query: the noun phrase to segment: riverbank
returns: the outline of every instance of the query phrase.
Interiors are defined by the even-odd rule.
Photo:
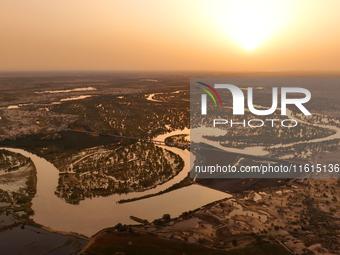
[[[31,158],[35,165],[37,170],[38,179],[37,186],[37,193],[32,202],[32,208],[35,212],[32,218],[35,222],[56,230],[71,232],[76,232],[87,236],[91,236],[102,229],[115,225],[119,222],[123,224],[134,224],[134,221],[130,219],[130,215],[151,221],[162,216],[164,214],[168,213],[174,216],[178,216],[185,211],[193,210],[211,202],[227,197],[228,194],[197,185],[193,185],[172,191],[159,196],[150,197],[150,198],[122,204],[116,203],[120,200],[133,198],[160,192],[169,188],[175,184],[181,182],[188,174],[190,170],[190,151],[180,149],[163,145],[158,146],[170,151],[180,156],[184,161],[184,166],[182,171],[169,181],[149,190],[142,192],[134,192],[126,194],[117,194],[105,197],[95,197],[81,201],[78,205],[69,204],[55,195],[55,190],[58,185],[59,173],[55,166],[46,160],[36,155],[20,149],[6,148],[8,150],[16,152]],[[166,137],[179,134],[189,134],[189,129],[178,130],[156,137],[155,140],[164,140]]]
[[[136,201],[153,197],[161,195],[181,188],[189,186],[195,183],[192,181],[190,177],[190,172],[187,177],[178,183],[177,183],[166,189],[157,193],[147,195],[139,197],[128,199],[123,199],[118,201],[118,203],[122,204],[123,203],[127,203]]]

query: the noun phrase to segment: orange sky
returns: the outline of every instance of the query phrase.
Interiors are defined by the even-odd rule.
[[[340,1],[334,0],[283,1],[249,0],[228,1],[218,0],[97,0],[0,0],[0,71],[31,70],[200,70],[223,71],[302,71],[310,70],[329,71],[340,71]]]

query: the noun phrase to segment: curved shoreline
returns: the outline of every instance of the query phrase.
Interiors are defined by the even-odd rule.
[[[269,154],[269,152],[264,150],[267,146],[262,146],[246,147],[242,149],[229,147],[225,147],[219,144],[219,142],[214,141],[203,138],[203,134],[204,135],[212,128],[208,127],[201,127],[192,132],[199,132],[199,129],[202,129],[202,132],[204,132],[201,137],[199,137],[200,140],[194,142],[202,142],[227,152],[230,152],[250,155],[253,156],[265,156]],[[308,143],[314,143],[331,140],[336,139],[340,139],[340,128],[334,126],[330,126],[318,124],[312,124],[296,118],[297,117],[293,117],[291,111],[287,108],[287,117],[294,119],[294,118],[298,120],[298,122],[303,123],[307,125],[328,129],[335,131],[336,133],[325,137],[317,138],[285,144],[276,144],[268,147],[272,148],[287,147],[292,146],[297,144]],[[225,131],[220,129],[221,135]],[[197,136],[199,134],[196,134],[196,138]]]
[[[54,192],[58,184],[59,175],[59,171],[48,161],[22,149],[8,148],[4,149],[16,152],[31,158],[36,167],[38,176],[37,189],[37,194],[32,201],[32,208],[35,212],[32,218],[36,222],[44,226],[58,231],[73,232],[79,233],[86,236],[90,236],[104,228],[116,225],[117,223],[130,224],[134,223],[129,216],[134,215],[150,221],[160,217],[165,213],[169,213],[173,216],[179,216],[182,212],[195,209],[212,202],[230,196],[228,194],[198,185],[193,185],[158,196],[125,204],[117,204],[119,200],[156,193],[170,187],[174,184],[179,182],[185,178],[190,170],[190,158],[193,159],[190,155],[189,151],[163,145],[156,145],[179,155],[184,161],[184,166],[182,171],[172,179],[152,189],[141,192],[136,192],[125,194],[116,194],[106,197],[95,197],[91,199],[85,199],[78,205],[67,204],[63,199],[57,197]],[[155,137],[159,140],[175,134],[190,133],[189,129],[178,130]]]

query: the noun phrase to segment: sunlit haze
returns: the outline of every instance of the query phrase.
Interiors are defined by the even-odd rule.
[[[211,4],[207,5],[207,10],[210,6],[213,10],[212,15],[223,32],[229,38],[242,47],[247,50],[252,50],[259,46],[276,34],[280,33],[284,25],[286,25],[291,19],[290,14],[291,6],[290,2],[286,1],[285,2],[262,0],[257,1],[245,0],[241,0],[239,1],[224,1],[216,2],[219,4]]]
[[[211,0],[203,1],[186,0],[182,1],[134,0],[121,1],[105,0],[94,1],[86,0],[51,0],[47,1],[39,0],[26,1],[22,0],[0,0],[0,32],[1,36],[0,47],[0,71],[43,70],[199,70],[222,71],[340,71],[340,19],[338,13],[340,1],[294,1],[290,0],[278,1],[261,0],[257,1],[246,0],[234,1]]]

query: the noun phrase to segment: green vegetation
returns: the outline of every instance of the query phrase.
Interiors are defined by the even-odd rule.
[[[23,148],[50,161],[62,172],[56,192],[58,196],[64,198],[67,202],[76,204],[83,199],[98,196],[106,196],[116,193],[125,193],[149,189],[170,180],[183,169],[184,163],[180,157],[169,151],[164,150],[151,143],[144,142],[140,143],[134,140],[102,136],[98,137],[70,131],[64,131],[57,133],[51,133],[43,132],[13,140],[3,140],[2,145]],[[157,95],[157,100],[161,100],[162,104],[147,100],[145,93],[141,94],[126,94],[122,97],[102,94],[85,100],[65,101],[61,104],[50,105],[42,110],[54,116],[68,116],[72,119],[72,123],[67,124],[69,128],[76,127],[105,134],[120,135],[150,139],[160,134],[179,129],[189,128],[189,93],[183,91],[173,95],[172,91]],[[25,108],[25,112],[40,112],[41,106],[31,105]],[[100,146],[104,146],[106,151],[102,154]],[[57,117],[52,119],[58,121]]]
[[[195,123],[194,120],[199,121],[201,118],[193,117],[191,120],[191,128],[203,126],[212,127],[212,119],[219,119],[222,117],[230,121],[232,119],[234,123],[245,123],[245,126],[241,124],[235,124],[231,127],[229,123],[224,125],[218,125],[218,128],[226,131],[225,135],[216,136],[212,135],[205,135],[204,138],[214,141],[218,141],[222,146],[229,147],[241,148],[255,146],[270,146],[278,144],[286,144],[294,142],[305,141],[329,136],[335,133],[336,131],[325,128],[318,127],[300,122],[294,128],[284,127],[281,125],[280,121],[276,121],[273,123],[265,120],[269,117],[261,116],[257,116],[250,113],[245,113],[245,115],[240,116],[234,115],[221,109],[221,110],[215,112],[206,119],[202,119],[202,123],[199,122]],[[252,127],[248,126],[247,122],[252,119],[261,119],[264,124],[261,128]],[[280,115],[276,113],[271,115],[270,119],[275,119],[280,120],[285,119]],[[260,125],[259,120],[256,124],[254,121],[251,125]],[[289,125],[288,121],[285,125]],[[273,124],[275,128],[272,127]]]
[[[268,151],[274,156],[287,155],[291,154],[293,158],[294,157],[307,158],[308,156],[320,153],[330,152],[339,150],[340,140],[338,139],[332,139],[334,140],[329,140],[320,142],[306,143],[296,144],[291,146],[275,148],[267,148],[267,152]]]
[[[190,147],[190,142],[191,141],[187,140],[187,136],[189,135],[183,134],[179,135],[176,135],[168,137],[165,140],[166,145],[170,146],[174,146],[180,148],[184,150],[185,149],[189,149]]]
[[[250,128],[244,128],[243,130],[238,128],[232,128],[233,132],[229,132],[229,133],[223,136],[211,136],[207,135],[203,137],[213,141],[220,141],[222,146],[231,147],[241,148],[255,146],[269,146],[282,143],[285,144],[302,141],[307,141],[313,139],[329,136],[335,133],[335,132],[328,129],[321,128],[303,124],[299,124],[299,125],[293,128],[283,128],[280,126],[274,129],[270,127],[272,129],[264,128],[259,128],[255,130]]]
[[[76,115],[78,118],[73,125],[78,125],[87,126],[90,131],[135,137],[152,138],[159,134],[170,131],[180,129],[189,128],[189,101],[183,100],[189,98],[189,94],[179,93],[174,97],[172,93],[164,93],[161,97],[165,100],[161,103],[157,103],[147,100],[145,94],[129,94],[120,99],[110,96],[101,96],[90,98],[86,100],[72,101],[57,105],[53,105],[50,110],[59,113]]]
[[[138,142],[127,146],[122,146],[114,150],[110,146],[106,147],[92,149],[70,156],[66,161],[70,160],[68,169],[60,176],[56,194],[66,200],[67,202],[76,204],[81,200],[87,197],[102,196],[107,196],[116,193],[126,193],[134,191],[142,191],[156,186],[169,180],[179,173],[184,168],[184,160],[178,155],[154,145],[153,143],[142,142]]]
[[[33,163],[30,158],[25,157],[20,154],[12,152],[5,150],[0,150],[0,173],[1,177],[0,182],[0,194],[1,199],[0,202],[4,202],[9,204],[8,206],[2,209],[7,213],[15,213],[18,217],[28,219],[30,215],[34,213],[31,207],[31,202],[34,197],[36,193],[36,181],[37,183],[36,169]],[[5,187],[8,185],[14,185],[18,187],[14,190],[8,192]],[[3,187],[5,189],[1,189]]]

